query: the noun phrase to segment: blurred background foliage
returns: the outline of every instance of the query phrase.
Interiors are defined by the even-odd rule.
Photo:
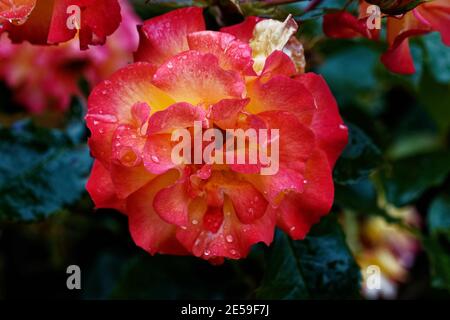
[[[300,21],[298,36],[305,48],[307,70],[322,74],[333,92],[350,133],[349,143],[334,170],[336,194],[332,213],[315,226],[304,241],[293,241],[278,231],[271,247],[255,246],[248,258],[215,266],[193,257],[151,256],[135,246],[129,234],[126,217],[112,210],[95,210],[84,188],[92,163],[86,143],[88,133],[83,121],[84,99],[73,99],[70,110],[64,114],[53,111],[31,116],[12,100],[8,86],[0,80],[0,298],[74,298],[78,299],[137,298],[163,299],[196,298],[208,299],[247,298],[277,299],[408,298],[450,298],[450,155],[449,143],[450,113],[450,54],[435,32],[413,39],[411,45],[417,72],[411,76],[400,76],[388,72],[378,60],[386,45],[382,42],[370,42],[364,39],[342,40],[326,39],[321,30],[321,15],[329,10],[343,7],[347,1],[324,1],[305,13],[311,1],[155,1],[133,0],[135,11],[144,19],[184,6],[197,5],[205,7],[205,17],[210,30],[242,21],[246,14],[283,19],[290,13]],[[369,292],[365,289],[366,265],[379,264],[383,277],[381,294]],[[66,287],[66,267],[72,264],[80,265],[82,272],[82,290],[69,291]],[[87,95],[89,90],[81,77],[80,84]]]

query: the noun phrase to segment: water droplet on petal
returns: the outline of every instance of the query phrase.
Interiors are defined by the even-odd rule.
[[[294,226],[292,226],[290,229],[291,233],[292,232],[297,228]]]
[[[154,155],[152,155],[151,158],[152,161],[156,163],[159,163],[160,162],[158,157]]]
[[[193,218],[192,223],[193,225],[197,225],[198,224],[198,220],[194,219]]]
[[[205,250],[204,253],[205,256],[209,256],[210,255],[210,251],[209,250]]]
[[[233,236],[232,235],[228,235],[226,236],[226,240],[228,243],[232,243],[233,241]]]
[[[343,125],[345,124],[340,124],[339,127],[341,130],[347,130],[347,126]]]
[[[306,184],[308,183],[308,180],[304,179],[306,180],[303,180],[303,183]]]
[[[113,115],[107,114],[102,114],[104,112],[100,110],[99,112],[100,114],[88,114],[87,116],[88,118],[92,118],[95,121],[97,121],[105,123],[115,123],[117,122],[117,118]]]

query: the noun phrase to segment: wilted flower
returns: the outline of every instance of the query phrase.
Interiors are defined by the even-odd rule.
[[[285,23],[251,17],[241,24],[224,28],[220,32],[206,31],[201,8],[190,7],[173,11],[146,21],[140,28],[140,44],[135,56],[136,63],[122,69],[96,87],[89,97],[86,120],[91,133],[89,144],[95,162],[87,188],[97,208],[116,208],[128,216],[132,236],[135,242],[150,253],[191,254],[216,263],[226,258],[237,259],[247,255],[251,246],[258,242],[271,243],[276,225],[295,239],[303,239],[311,226],[330,210],[333,200],[332,167],[347,142],[347,129],[340,118],[335,100],[323,79],[314,73],[299,74],[291,57],[282,51],[295,31],[291,27],[296,24],[288,19]],[[202,123],[203,129],[216,128],[220,132],[229,129],[279,129],[279,136],[267,137],[270,144],[279,143],[279,171],[273,175],[259,175],[262,163],[244,164],[211,163],[175,164],[170,154],[177,142],[172,140],[172,134],[183,128],[195,133],[194,123]],[[261,141],[257,140],[248,149],[261,150]],[[281,39],[270,34],[286,34]],[[202,145],[203,153],[211,145]]]

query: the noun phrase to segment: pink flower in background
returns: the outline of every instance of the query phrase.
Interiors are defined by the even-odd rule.
[[[13,93],[15,101],[23,106],[29,111],[35,113],[41,112],[48,108],[60,110],[64,110],[68,108],[71,97],[75,95],[80,95],[79,82],[83,77],[92,86],[104,79],[116,70],[133,61],[131,52],[137,49],[138,41],[138,34],[136,28],[140,20],[126,1],[121,1],[123,22],[113,35],[111,35],[103,46],[96,46],[81,52],[75,39],[57,46],[35,46],[26,42],[19,44],[12,44],[6,34],[0,35],[0,81],[4,81]]]

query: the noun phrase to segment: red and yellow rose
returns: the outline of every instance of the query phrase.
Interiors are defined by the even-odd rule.
[[[304,238],[312,225],[329,212],[333,201],[332,169],[347,141],[347,129],[339,115],[336,102],[323,78],[315,73],[302,73],[299,61],[299,43],[292,47],[292,37],[296,30],[296,23],[291,19],[281,22],[250,17],[240,24],[224,28],[220,32],[206,31],[201,8],[192,7],[173,11],[146,21],[139,29],[140,41],[134,63],[122,69],[96,87],[89,97],[86,121],[91,133],[89,145],[95,161],[87,188],[97,208],[115,208],[128,216],[131,234],[136,244],[152,254],[160,253],[196,256],[219,264],[224,258],[237,259],[245,257],[253,244],[260,242],[270,244],[277,226],[296,239]],[[269,177],[257,174],[254,166],[244,165],[192,164],[176,165],[171,161],[171,133],[178,128],[192,129],[194,121],[200,121],[204,128],[256,128],[279,129],[280,160],[278,173]]]

